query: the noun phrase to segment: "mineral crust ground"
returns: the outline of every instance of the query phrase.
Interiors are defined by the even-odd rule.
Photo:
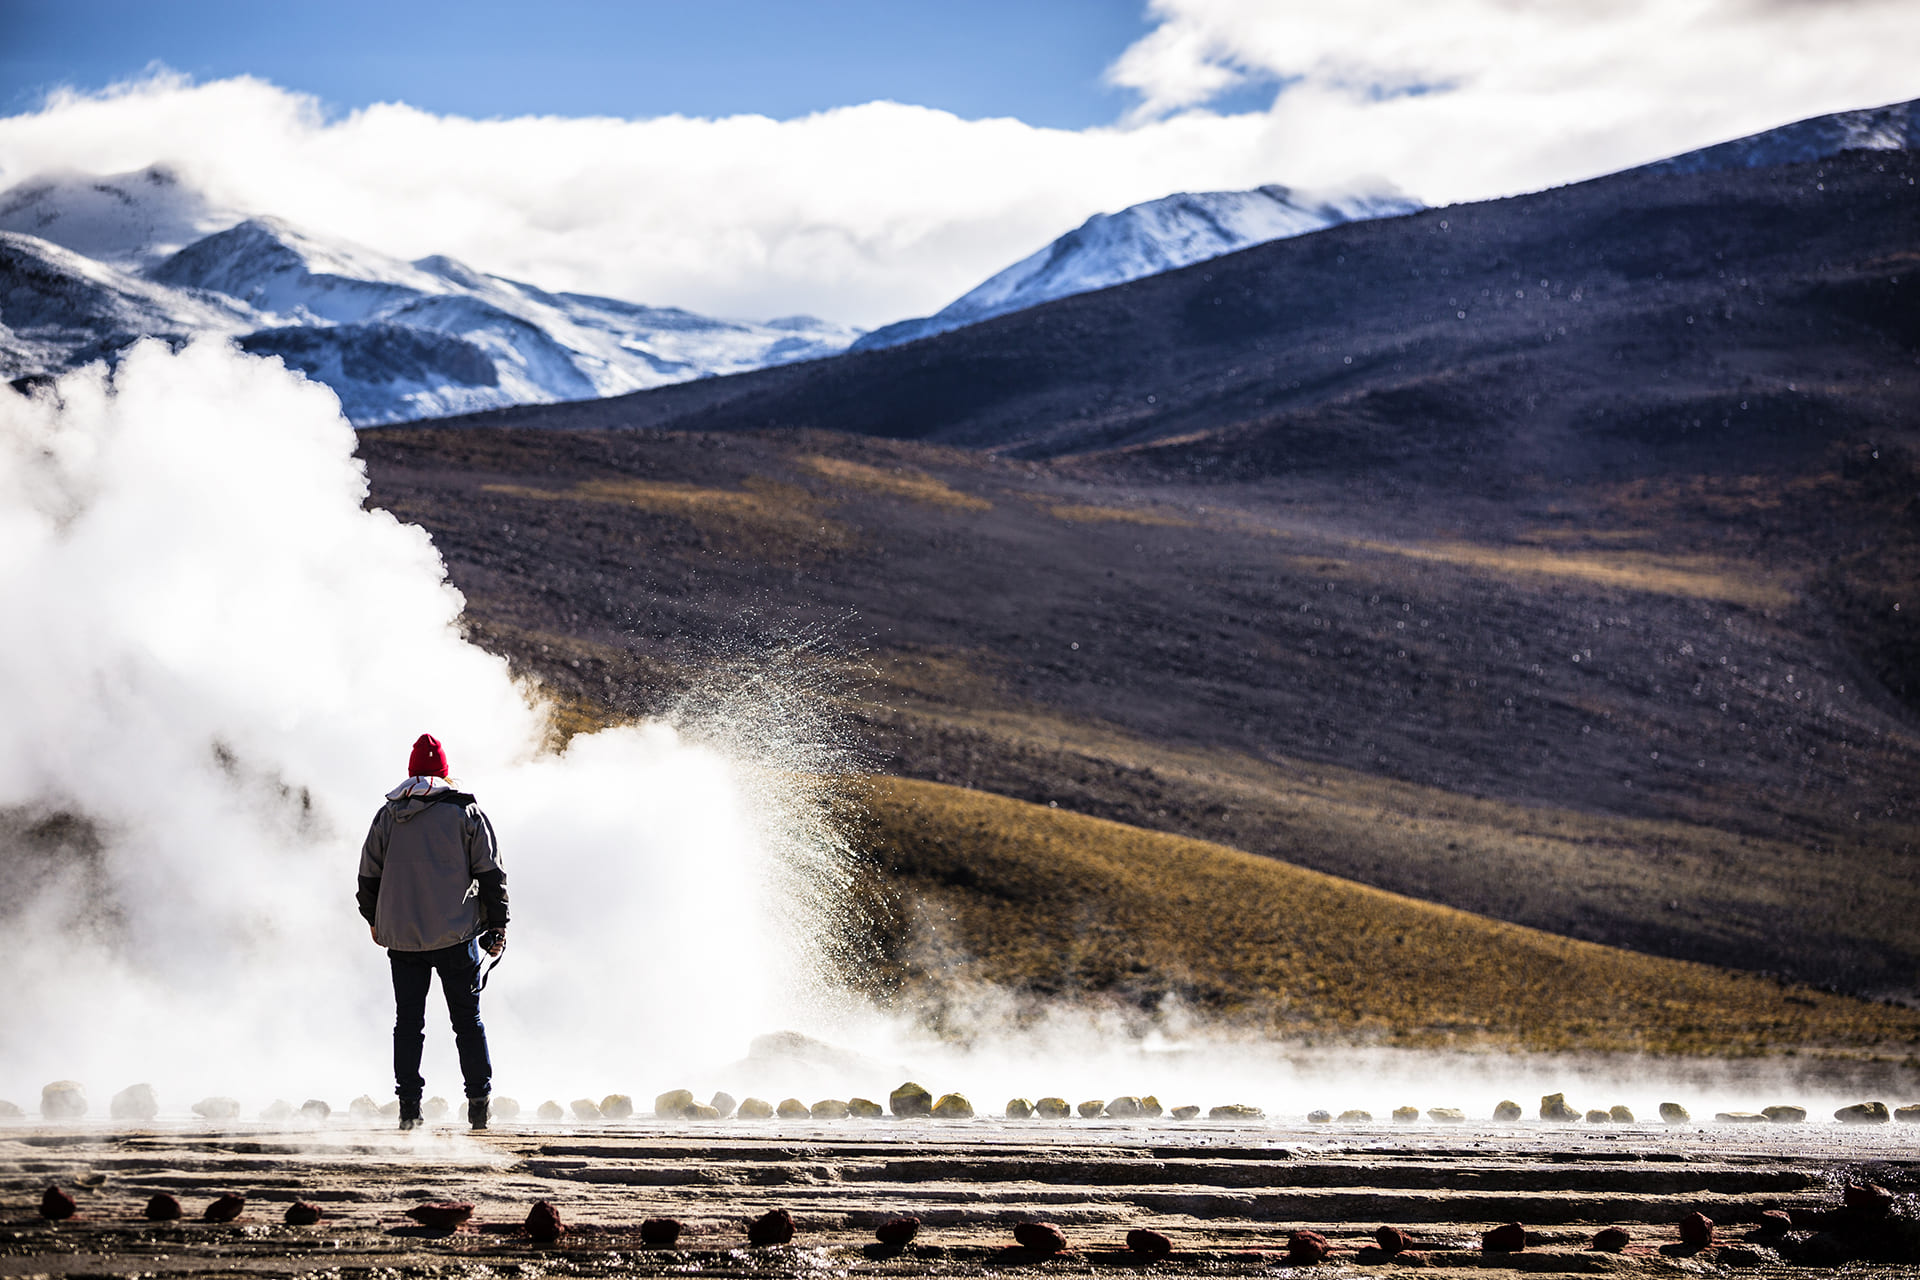
[[[1787,1269],[1778,1244],[1759,1237],[1762,1212],[1784,1208],[1799,1226],[1837,1208],[1845,1184],[1870,1180],[1902,1192],[1920,1184],[1920,1130],[1904,1125],[1661,1126],[1168,1124],[871,1121],[799,1126],[687,1125],[503,1126],[477,1135],[446,1127],[411,1135],[354,1126],[19,1127],[0,1133],[0,1276],[288,1276],[985,1275],[1011,1271],[1259,1275],[1298,1272],[1284,1256],[1290,1231],[1319,1231],[1334,1247],[1324,1271],[1459,1267],[1508,1272],[1684,1275]],[[1048,1258],[1014,1246],[1013,1226],[1033,1220],[1057,1223],[1071,1251]],[[425,1201],[472,1202],[472,1219],[452,1232],[422,1228],[404,1214]],[[748,1246],[746,1223],[774,1208],[790,1210],[797,1228],[792,1245]],[[530,1207],[543,1199],[556,1207],[568,1229],[554,1244],[533,1243],[523,1229]],[[1508,1221],[1525,1224],[1527,1248],[1511,1255],[1482,1253],[1481,1232]],[[1173,1253],[1149,1264],[1126,1252],[1125,1235],[1136,1227],[1165,1233]],[[875,1226],[909,1214],[923,1222],[914,1244],[894,1251],[875,1243]],[[1680,1244],[1679,1220],[1698,1210],[1716,1222],[1715,1244],[1699,1249]],[[62,1223],[40,1218],[40,1198],[50,1184],[72,1191],[79,1210]],[[207,1203],[227,1192],[245,1193],[247,1210],[232,1224],[200,1221]],[[675,1249],[644,1246],[639,1224],[665,1217],[685,1224]],[[151,1224],[141,1214],[156,1191],[178,1196],[185,1219]],[[1373,1244],[1383,1224],[1409,1232],[1413,1249],[1390,1258]],[[295,1200],[321,1206],[326,1216],[314,1227],[283,1224]],[[1624,1227],[1630,1242],[1619,1254],[1588,1247],[1604,1227]],[[1893,1274],[1910,1268],[1851,1262],[1849,1273]]]

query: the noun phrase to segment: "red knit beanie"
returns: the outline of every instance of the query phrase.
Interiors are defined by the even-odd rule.
[[[430,734],[424,734],[413,744],[408,766],[409,776],[436,776],[444,778],[448,775],[447,757],[441,743]]]

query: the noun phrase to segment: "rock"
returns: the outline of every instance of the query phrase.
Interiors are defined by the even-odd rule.
[[[1374,1118],[1369,1111],[1358,1109],[1349,1109],[1341,1113],[1337,1119],[1342,1123],[1370,1123]]]
[[[1690,1115],[1687,1109],[1680,1104],[1672,1102],[1664,1102],[1659,1105],[1658,1111],[1662,1122],[1671,1125],[1685,1124],[1690,1122]]]
[[[1920,1104],[1896,1107],[1893,1113],[1895,1121],[1905,1123],[1920,1123]],[[4,1108],[12,1104],[0,1103],[0,1115],[9,1114]],[[16,1107],[10,1114],[18,1115],[19,1111]]]
[[[1496,1107],[1493,1113],[1493,1119],[1498,1122],[1514,1122],[1520,1120],[1523,1115],[1523,1110],[1517,1102],[1510,1100],[1502,1100]]]
[[[517,1120],[521,1113],[521,1103],[510,1097],[494,1096],[490,1102],[491,1118],[497,1121],[510,1121]]]
[[[55,1221],[65,1220],[73,1217],[77,1210],[76,1201],[72,1195],[58,1186],[48,1186],[44,1192],[41,1200],[39,1212],[43,1218]]]
[[[259,1117],[262,1121],[279,1123],[291,1119],[296,1113],[291,1103],[284,1099],[276,1099],[260,1112]]]
[[[1767,1117],[1761,1113],[1743,1112],[1719,1112],[1714,1117],[1715,1123],[1747,1125],[1771,1123]]]
[[[360,1095],[351,1102],[348,1109],[350,1118],[361,1121],[372,1121],[380,1118],[380,1105],[366,1095]]]
[[[1138,1119],[1145,1113],[1140,1100],[1137,1096],[1123,1095],[1107,1102],[1104,1112],[1107,1117],[1118,1119]]]
[[[841,1120],[850,1118],[852,1114],[851,1108],[847,1102],[835,1099],[824,1099],[814,1103],[810,1109],[811,1118],[817,1120]]]
[[[1413,1248],[1414,1240],[1410,1234],[1399,1228],[1384,1225],[1376,1229],[1374,1237],[1381,1252],[1389,1256],[1395,1256]]]
[[[240,1113],[240,1103],[231,1097],[211,1096],[202,1099],[194,1104],[191,1109],[194,1114],[211,1121],[222,1121],[236,1119]]]
[[[1870,1183],[1849,1183],[1843,1190],[1843,1202],[1846,1208],[1874,1216],[1884,1216],[1893,1204],[1894,1196],[1886,1187]]]
[[[641,1223],[640,1232],[643,1243],[655,1248],[676,1248],[685,1226],[678,1220],[670,1218],[648,1218]]]
[[[1286,1260],[1289,1265],[1313,1265],[1325,1260],[1331,1253],[1331,1245],[1322,1234],[1308,1230],[1296,1230],[1289,1234]]]
[[[18,1104],[5,1100],[0,1100],[0,1118],[15,1119],[22,1118],[25,1114],[23,1109]]]
[[[1105,1100],[1086,1100],[1079,1103],[1076,1108],[1078,1115],[1082,1118],[1095,1118],[1101,1116],[1105,1109]]]
[[[747,1233],[749,1244],[760,1246],[788,1244],[793,1239],[795,1227],[790,1212],[784,1208],[775,1208],[755,1219],[749,1224]]]
[[[1803,1107],[1788,1105],[1775,1105],[1763,1108],[1761,1113],[1772,1123],[1781,1124],[1804,1123],[1807,1117],[1807,1110]]]
[[[718,1109],[706,1104],[694,1103],[687,1110],[685,1118],[691,1121],[714,1121],[722,1118]]]
[[[594,1100],[586,1098],[574,1099],[570,1104],[570,1109],[574,1117],[581,1122],[596,1122],[602,1120],[603,1116],[598,1105]]]
[[[1048,1222],[1026,1221],[1016,1224],[1013,1233],[1016,1241],[1023,1247],[1038,1253],[1051,1255],[1067,1251],[1070,1246],[1057,1225]]]
[[[1180,1121],[1189,1121],[1198,1117],[1201,1109],[1196,1105],[1182,1105],[1172,1109],[1170,1114],[1173,1119]]]
[[[1160,1118],[1164,1113],[1164,1107],[1154,1095],[1146,1095],[1141,1098],[1142,1115],[1147,1118]]]
[[[400,1104],[397,1099],[386,1102],[378,1107],[378,1115],[385,1119],[391,1120],[398,1117],[400,1110]]]
[[[245,1194],[229,1192],[221,1195],[211,1202],[203,1212],[203,1221],[222,1223],[231,1222],[241,1216],[247,1206]]]
[[[1481,1238],[1482,1252],[1510,1253],[1523,1251],[1526,1246],[1526,1231],[1521,1223],[1511,1222],[1486,1231]]]
[[[1035,1109],[1033,1104],[1030,1100],[1023,1098],[1009,1099],[1005,1109],[1005,1117],[1009,1119],[1024,1120],[1032,1118]]]
[[[110,1115],[115,1120],[150,1121],[157,1115],[159,1107],[156,1093],[150,1084],[141,1083],[129,1086],[113,1096],[110,1102]]]
[[[1623,1251],[1630,1242],[1629,1233],[1620,1227],[1607,1227],[1596,1233],[1590,1241],[1590,1248],[1597,1251],[1617,1253]]]
[[[1764,1210],[1759,1216],[1756,1232],[1765,1239],[1782,1236],[1792,1229],[1792,1217],[1787,1211],[1779,1209]]]
[[[1164,1234],[1150,1229],[1136,1228],[1128,1231],[1125,1240],[1127,1249],[1137,1257],[1148,1258],[1162,1258],[1170,1254],[1172,1247],[1171,1239]]]
[[[1881,1124],[1890,1122],[1889,1110],[1883,1102],[1865,1102],[1841,1108],[1834,1113],[1836,1119],[1844,1124]]]
[[[1631,1109],[1624,1105],[1614,1105],[1609,1110],[1609,1115],[1611,1122],[1619,1124],[1635,1124],[1635,1117]]]
[[[332,1111],[331,1105],[324,1100],[316,1099],[309,1099],[300,1106],[300,1113],[304,1118],[317,1123],[326,1121],[330,1118]]]
[[[879,1119],[885,1117],[885,1109],[875,1101],[858,1097],[848,1099],[848,1106],[851,1117],[862,1119]]]
[[[1417,1122],[1421,1116],[1418,1107],[1408,1106],[1394,1108],[1391,1114],[1394,1122],[1399,1123],[1410,1123]]]
[[[1715,1222],[1703,1213],[1696,1211],[1683,1216],[1678,1225],[1679,1235],[1682,1243],[1693,1248],[1706,1248],[1713,1243]]]
[[[675,1089],[657,1096],[654,1105],[654,1114],[657,1119],[674,1120],[685,1118],[687,1108],[694,1104],[695,1098],[689,1089]]]
[[[536,1110],[536,1116],[539,1120],[547,1122],[557,1122],[564,1118],[566,1112],[556,1100],[546,1100]]]
[[[974,1118],[975,1112],[970,1102],[965,1096],[958,1093],[950,1093],[940,1097],[933,1107],[934,1118],[959,1120]]]
[[[406,1211],[406,1216],[431,1229],[442,1230],[453,1230],[472,1217],[474,1206],[467,1202],[426,1202]]]
[[[317,1224],[324,1215],[319,1207],[309,1202],[297,1201],[287,1207],[284,1216],[284,1223],[293,1226],[309,1226]]]
[[[1466,1119],[1465,1113],[1461,1109],[1443,1107],[1429,1109],[1426,1114],[1429,1120],[1438,1123],[1448,1123],[1452,1124],[1463,1123]]]
[[[422,1111],[423,1119],[430,1121],[437,1121],[445,1118],[449,1111],[449,1104],[446,1098],[439,1096],[434,1096],[425,1100]],[[577,1113],[578,1107],[578,1102],[575,1106]]]
[[[83,1086],[76,1081],[65,1080],[49,1083],[43,1087],[40,1111],[41,1117],[51,1120],[78,1119],[86,1114],[88,1106]]]
[[[554,1243],[565,1233],[566,1227],[556,1207],[550,1201],[540,1200],[532,1206],[522,1227],[531,1241],[538,1243]],[[645,1236],[643,1223],[643,1241]]]
[[[811,1108],[799,1099],[790,1097],[781,1101],[776,1108],[776,1114],[783,1119],[811,1119]]]
[[[1567,1104],[1563,1092],[1542,1096],[1539,1109],[1540,1120],[1562,1122],[1578,1121],[1581,1117],[1581,1113]]]
[[[762,1120],[772,1118],[774,1114],[774,1106],[765,1100],[753,1097],[749,1097],[740,1103],[736,1112],[737,1118],[744,1120]]]
[[[1744,1245],[1729,1245],[1717,1250],[1712,1261],[1720,1268],[1743,1268],[1765,1266],[1778,1268],[1783,1260],[1774,1250],[1764,1247]]]
[[[1589,1123],[1605,1124],[1611,1121],[1610,1111],[1591,1109],[1586,1113],[1585,1120]]]
[[[183,1209],[178,1199],[172,1194],[165,1192],[157,1192],[150,1197],[143,1211],[144,1217],[151,1221],[177,1221],[183,1216]]]
[[[916,1237],[922,1221],[915,1216],[904,1216],[890,1219],[882,1223],[875,1231],[876,1239],[882,1246],[893,1249],[901,1249],[912,1243]]]
[[[634,1115],[634,1103],[629,1095],[615,1093],[608,1095],[600,1101],[599,1108],[603,1117],[612,1120],[626,1119]]]
[[[737,1109],[738,1103],[734,1097],[724,1091],[717,1091],[708,1103],[718,1114],[718,1118],[723,1119],[731,1117]]]
[[[1228,1104],[1211,1108],[1207,1115],[1210,1120],[1249,1121],[1265,1119],[1265,1112],[1260,1108],[1245,1104]]]
[[[1307,1122],[1321,1124],[1331,1123],[1332,1119],[1331,1113],[1325,1110],[1315,1110],[1308,1113],[1306,1117]]]
[[[893,1115],[900,1118],[918,1118],[930,1116],[933,1108],[933,1097],[930,1092],[915,1082],[908,1081],[895,1089],[889,1094],[889,1107]]]
[[[1068,1118],[1072,1113],[1072,1108],[1064,1099],[1057,1097],[1043,1097],[1035,1102],[1034,1109],[1037,1116],[1047,1119],[1059,1119]]]

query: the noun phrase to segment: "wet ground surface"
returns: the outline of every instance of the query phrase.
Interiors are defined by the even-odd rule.
[[[0,1134],[0,1276],[503,1276],[896,1274],[924,1275],[1135,1270],[1226,1275],[1290,1273],[1288,1234],[1305,1228],[1326,1235],[1334,1253],[1321,1270],[1452,1267],[1532,1272],[1697,1274],[1822,1266],[1891,1274],[1912,1268],[1845,1259],[1841,1188],[1865,1180],[1904,1192],[1920,1181],[1920,1131],[1902,1124],[1860,1130],[1833,1125],[1572,1128],[1559,1126],[1167,1126],[878,1123],[792,1126],[505,1126],[477,1135],[446,1126],[409,1136],[364,1126],[19,1127]],[[470,1201],[474,1216],[456,1231],[428,1230],[404,1214],[427,1201]],[[1014,1225],[1034,1219],[1058,1224],[1071,1250],[1050,1258],[1014,1244]],[[790,1210],[797,1232],[789,1245],[749,1246],[746,1224],[774,1207]],[[536,1244],[523,1230],[530,1207],[545,1199],[569,1227],[556,1243]],[[1166,1234],[1174,1252],[1151,1264],[1127,1252],[1126,1233],[1139,1227]],[[874,1228],[904,1214],[921,1219],[919,1238],[904,1250],[877,1245]],[[1481,1232],[1507,1221],[1525,1224],[1524,1251],[1483,1253]],[[648,1248],[638,1230],[651,1217],[684,1223],[678,1248]],[[1712,1246],[1683,1246],[1677,1223],[1698,1210],[1718,1223]],[[41,1196],[51,1184],[72,1192],[78,1212],[62,1223],[40,1217]],[[200,1220],[209,1202],[229,1192],[245,1193],[246,1211],[227,1225]],[[142,1212],[157,1192],[176,1195],[186,1214],[180,1222],[148,1223]],[[1373,1241],[1382,1224],[1408,1231],[1414,1248],[1390,1258]],[[1796,1229],[1780,1240],[1759,1238],[1761,1213],[1787,1209]],[[1619,1254],[1590,1248],[1595,1231],[1623,1227],[1630,1241]],[[286,1226],[285,1210],[297,1200],[326,1213],[316,1226]]]

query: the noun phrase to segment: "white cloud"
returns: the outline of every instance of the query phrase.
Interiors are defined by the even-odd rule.
[[[59,93],[39,111],[0,119],[0,186],[51,168],[110,173],[166,161],[218,201],[411,258],[438,251],[519,279],[725,315],[764,317],[802,311],[867,325],[933,310],[1088,216],[1179,190],[1242,188],[1273,180],[1313,188],[1380,176],[1433,203],[1475,199],[1573,180],[1818,113],[1920,94],[1920,13],[1909,0],[1341,0],[1153,0],[1158,26],[1114,63],[1111,78],[1140,92],[1141,108],[1116,126],[1071,132],[879,101],[795,119],[463,119],[385,103],[330,120],[313,100],[250,78],[198,84],[163,75],[98,95]],[[1270,111],[1219,115],[1205,106],[1236,84],[1284,84]]]

